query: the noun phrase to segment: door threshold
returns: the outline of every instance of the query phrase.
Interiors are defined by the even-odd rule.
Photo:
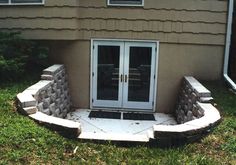
[[[101,111],[108,112],[114,112],[129,113],[140,113],[153,114],[155,113],[153,109],[131,109],[115,108],[110,108],[94,107],[90,109],[93,111],[98,111],[103,112]]]

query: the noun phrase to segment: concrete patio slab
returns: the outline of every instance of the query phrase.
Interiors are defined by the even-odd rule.
[[[67,119],[75,121],[79,121],[81,125],[81,134],[77,137],[80,139],[89,139],[100,140],[123,141],[130,141],[143,142],[147,142],[151,139],[154,138],[153,129],[153,125],[163,124],[168,125],[175,125],[176,123],[175,118],[170,115],[158,113],[154,113],[155,119],[157,121],[135,120],[112,119],[96,118],[90,118],[88,117],[91,110],[85,109],[79,109],[74,112],[72,112],[67,115]]]

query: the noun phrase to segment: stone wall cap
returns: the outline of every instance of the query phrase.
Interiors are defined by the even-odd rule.
[[[49,74],[47,75],[53,75],[57,73],[58,71],[63,69],[64,65],[60,64],[55,64],[43,70],[43,74],[45,75]]]
[[[34,107],[29,107],[23,108],[24,112],[29,115],[34,114],[38,111],[36,106],[32,106]]]
[[[192,86],[196,93],[200,96],[210,97],[211,96],[211,92],[206,88],[197,80],[193,77],[191,76],[185,76],[184,79]]]
[[[33,96],[37,95],[39,91],[37,90],[39,89],[27,89],[25,90],[21,93],[29,94]]]
[[[25,93],[19,93],[18,95],[17,93],[17,98],[19,101],[22,107],[22,108],[34,106],[36,105],[36,100],[31,94]]]
[[[57,117],[49,116],[43,113],[38,111],[39,112],[34,113],[36,114],[28,115],[32,118],[40,122],[48,123],[49,124],[53,124],[64,127],[71,128],[76,128],[80,129],[81,125],[80,123],[72,121],[66,119],[62,119]]]
[[[38,90],[38,91],[47,87],[52,84],[50,83],[53,81],[47,80],[40,80],[40,81],[33,85],[27,88],[26,90]]]
[[[201,103],[197,102],[197,103],[201,109],[202,108],[204,112],[204,116],[198,119],[197,119],[187,122],[183,124],[175,125],[155,125],[153,126],[153,130],[156,132],[180,132],[178,133],[192,131],[202,129],[207,127],[219,121],[221,118],[219,111],[211,104],[209,103]]]
[[[215,99],[212,97],[200,97],[200,102],[203,103],[208,103],[212,101],[213,100]]]

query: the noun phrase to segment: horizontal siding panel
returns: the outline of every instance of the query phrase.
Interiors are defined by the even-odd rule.
[[[45,6],[67,6],[74,7],[72,6],[77,6],[80,4],[78,4],[80,0],[45,0]]]
[[[216,34],[226,34],[226,25],[218,24],[219,25],[215,24],[198,23],[184,23],[183,26],[183,32],[188,32],[199,33]]]
[[[43,18],[31,19],[22,18],[20,19],[13,19],[10,18],[6,19],[0,19],[0,28],[7,29],[12,29],[16,28],[25,29],[62,29],[77,30],[78,24],[78,23],[77,19],[41,19]]]
[[[219,12],[223,11],[227,11],[227,2],[226,0],[220,1],[222,0],[145,0],[144,4],[145,2],[144,8],[147,9],[165,9],[184,10],[193,10],[208,11]],[[80,6],[87,7],[103,7],[103,8],[107,7],[107,0],[80,0],[79,3]],[[111,7],[110,5],[110,8],[117,8],[115,7]]]
[[[108,19],[118,19],[139,20],[147,20],[168,21],[187,22],[191,22],[222,23],[226,23],[226,21],[227,13],[223,12],[219,13],[217,13],[206,11],[189,11],[159,10],[146,10],[138,8],[138,9],[118,8],[110,8],[102,9],[102,13],[100,8],[80,8],[79,11],[79,18],[86,18],[101,19],[99,18]]]
[[[167,9],[186,10],[192,10],[209,11],[227,11],[227,1],[217,0],[145,0],[145,8],[163,8]]]
[[[79,37],[80,39],[89,40],[92,38],[103,38],[122,39],[120,38],[127,39],[136,39],[157,40],[164,43],[177,43],[196,44],[217,45],[224,45],[225,41],[225,37],[224,35],[220,35],[202,34],[203,35],[197,34],[187,33],[183,33],[177,34],[179,33],[162,33],[142,32],[144,33],[136,32],[130,32],[110,31],[96,31],[88,30],[90,31],[85,30],[81,30],[79,33]]]
[[[94,20],[90,19],[87,20],[83,19],[85,20],[80,20],[79,25],[79,29],[89,30],[93,30],[97,31],[101,30],[112,31],[119,31],[126,32],[124,31],[141,32],[166,32],[164,33],[170,32],[185,33],[206,34],[225,34],[225,30],[226,28],[225,24],[218,24],[196,23],[182,23],[178,22],[162,21],[139,21],[117,20],[108,20],[98,19]]]
[[[77,8],[65,7],[29,7],[25,6],[19,7],[13,6],[10,8],[0,8],[1,14],[0,13],[0,18],[76,18],[78,17]]]
[[[27,39],[42,40],[74,40],[78,39],[78,31],[66,30],[49,30],[33,29],[29,30],[23,29],[19,29],[15,28],[17,29],[10,29],[12,30],[4,29],[1,30],[5,31],[11,31],[15,32],[15,31],[19,32],[20,31],[23,37]]]

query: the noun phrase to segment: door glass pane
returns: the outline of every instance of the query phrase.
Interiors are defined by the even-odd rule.
[[[97,99],[100,100],[118,100],[119,79],[119,71],[120,47],[118,46],[98,46],[98,55],[97,82]]]
[[[130,47],[129,67],[129,76],[128,80],[129,84],[128,89],[128,101],[145,102],[149,102],[150,84],[151,63],[151,58],[152,48],[150,47]]]

